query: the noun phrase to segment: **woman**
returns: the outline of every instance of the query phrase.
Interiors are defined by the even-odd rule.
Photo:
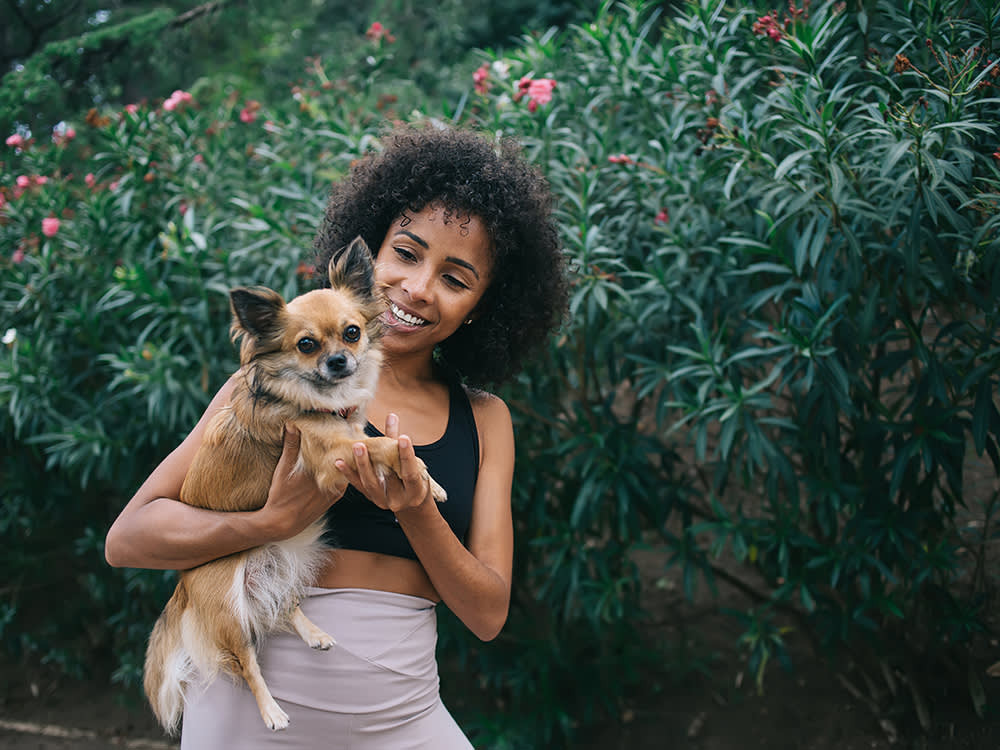
[[[382,285],[390,305],[383,318],[385,363],[368,419],[398,441],[404,477],[379,482],[361,444],[356,445],[357,471],[341,466],[351,486],[341,498],[321,495],[308,477],[288,474],[298,455],[298,435],[289,430],[265,506],[254,512],[219,513],[185,505],[175,499],[210,418],[229,400],[231,382],[222,387],[191,434],[159,465],[120,514],[105,540],[110,565],[181,570],[254,546],[291,537],[321,516],[328,517],[331,559],[302,607],[311,620],[339,641],[327,654],[310,651],[293,635],[274,635],[262,646],[260,659],[265,679],[292,722],[286,730],[272,735],[260,720],[253,697],[241,683],[224,679],[192,688],[186,698],[182,749],[225,747],[471,748],[438,696],[435,604],[442,601],[479,639],[494,639],[506,620],[510,598],[513,542],[510,496],[515,454],[511,415],[502,400],[478,388],[507,380],[517,372],[527,351],[544,341],[557,323],[566,299],[564,271],[546,183],[510,142],[491,142],[462,130],[404,128],[390,134],[381,153],[358,161],[345,181],[334,187],[317,239],[317,267],[325,268],[332,253],[360,234],[375,254],[376,281]],[[418,455],[448,492],[448,502],[438,506],[414,468]]]

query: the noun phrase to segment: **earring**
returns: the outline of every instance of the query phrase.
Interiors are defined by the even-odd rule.
[[[466,320],[464,324],[466,325],[470,325],[473,321],[473,320],[474,319],[470,318]]]

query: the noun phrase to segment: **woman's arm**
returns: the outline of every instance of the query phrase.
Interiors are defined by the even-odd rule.
[[[506,620],[509,608],[513,558],[513,529],[511,507],[511,491],[514,462],[513,428],[509,411],[502,400],[489,394],[471,394],[482,453],[468,538],[468,548],[457,538],[431,498],[428,483],[421,478],[411,439],[399,435],[402,480],[389,478],[384,485],[377,479],[370,461],[364,460],[365,450],[358,454],[359,468],[356,473],[341,462],[337,464],[360,491],[380,506],[393,511],[436,590],[446,605],[476,636],[485,641],[496,638]],[[398,428],[394,415],[390,415],[385,434],[390,437],[398,437]]]
[[[218,392],[195,427],[180,445],[160,463],[121,512],[107,534],[105,546],[106,559],[111,566],[162,569],[188,569],[217,558],[272,541],[289,538],[321,516],[336,498],[322,495],[309,475],[291,473],[298,457],[299,432],[286,431],[284,448],[273,478],[266,504],[260,510],[248,512],[218,512],[187,505],[178,500],[182,484],[201,442],[208,423],[229,400],[234,385],[231,378]]]

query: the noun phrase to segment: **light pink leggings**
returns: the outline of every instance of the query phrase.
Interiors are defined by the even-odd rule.
[[[311,650],[296,634],[273,634],[260,649],[261,670],[272,694],[290,718],[290,727],[275,733],[265,727],[249,689],[223,673],[207,686],[192,685],[188,690],[182,730],[181,750],[292,748],[299,750],[418,750],[471,750],[472,746],[440,700],[436,657],[437,623],[434,603],[422,598],[370,590],[316,588],[302,604],[305,615],[337,640],[338,645],[326,652]]]

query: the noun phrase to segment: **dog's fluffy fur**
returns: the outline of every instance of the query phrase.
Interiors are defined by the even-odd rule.
[[[333,461],[340,457],[353,466],[352,444],[363,440],[377,470],[383,476],[400,470],[396,440],[364,436],[365,406],[373,396],[382,361],[379,341],[384,301],[375,286],[371,255],[360,237],[329,261],[331,288],[311,291],[286,304],[279,294],[263,287],[234,289],[231,294],[233,340],[241,337],[241,366],[230,403],[211,420],[182,487],[180,499],[187,504],[222,511],[254,511],[265,504],[272,476],[282,451],[285,426],[293,423],[301,432],[299,461],[295,470],[311,473],[321,489],[333,489],[342,478]],[[311,648],[330,649],[336,641],[307,619],[297,605],[328,556],[321,539],[324,528],[320,520],[291,539],[234,554],[181,573],[177,587],[153,629],[147,651],[143,685],[155,714],[168,733],[176,733],[183,710],[185,686],[194,679],[211,680],[221,670],[246,679],[268,728],[286,728],[289,719],[270,694],[257,663],[255,645],[269,632],[292,627]],[[434,499],[444,501],[445,491],[428,477]]]

